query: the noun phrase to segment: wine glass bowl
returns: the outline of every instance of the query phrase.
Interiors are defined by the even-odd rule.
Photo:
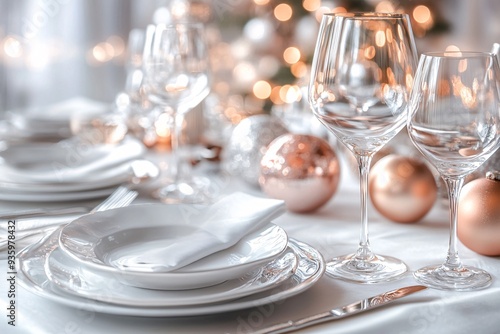
[[[202,101],[209,94],[209,64],[207,47],[204,41],[203,32],[203,25],[192,23],[191,24],[157,25],[148,51],[144,58],[144,69],[147,78],[148,96],[152,102],[162,105],[175,106],[176,113],[186,113]]]
[[[416,49],[409,19],[406,14],[375,13],[340,13],[336,14],[325,14],[322,19],[313,60],[309,90],[309,101],[314,114],[355,156],[359,166],[360,176],[361,210],[361,230],[359,246],[356,253],[335,258],[327,263],[327,274],[342,279],[363,283],[374,283],[392,280],[401,277],[407,270],[407,266],[401,261],[392,257],[376,255],[371,250],[368,237],[367,198],[367,187],[370,162],[374,154],[379,150],[404,127],[407,116],[407,107],[417,61]]]
[[[484,288],[491,284],[491,277],[485,270],[463,265],[458,255],[457,242],[457,213],[459,196],[465,177],[483,164],[500,147],[500,69],[496,57],[491,53],[455,51],[457,52],[426,53],[421,56],[409,105],[410,114],[407,125],[409,135],[414,145],[433,166],[437,169],[447,186],[450,203],[450,237],[447,258],[443,264],[430,266],[417,270],[414,274],[415,278],[424,284],[435,288],[449,290],[472,290]]]
[[[322,26],[315,54],[314,77],[310,89],[310,101],[316,116],[347,146],[360,152],[370,153],[381,148],[404,126],[406,119],[406,105],[416,64],[416,50],[407,18],[404,14],[361,13],[357,14],[326,14],[322,22]],[[331,30],[342,31],[336,33]]]

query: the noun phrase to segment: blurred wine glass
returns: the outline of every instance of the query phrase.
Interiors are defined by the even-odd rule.
[[[127,75],[125,85],[125,93],[129,96],[131,100],[137,103],[142,99],[141,94],[141,89],[143,78],[143,68],[142,70],[143,63],[142,58],[145,46],[146,31],[139,29],[132,29],[129,34],[127,52],[127,60],[126,67]]]
[[[482,165],[500,146],[500,70],[496,56],[490,53],[456,51],[458,52],[426,53],[421,56],[410,101],[410,115],[407,126],[411,140],[424,157],[437,169],[447,186],[450,205],[450,234],[448,254],[445,263],[422,268],[413,273],[416,279],[427,286],[448,290],[471,290],[485,288],[491,284],[492,277],[484,270],[462,264],[458,254],[457,243],[457,212],[460,193],[465,177]]]
[[[327,262],[327,273],[332,276],[350,281],[362,283],[374,283],[396,279],[407,271],[407,267],[401,260],[388,256],[376,255],[371,249],[368,236],[368,220],[367,213],[368,179],[370,164],[373,155],[378,151],[404,127],[407,115],[407,104],[417,60],[416,49],[409,18],[406,14],[374,13],[342,13],[340,14],[325,14],[322,19],[314,56],[309,91],[309,101],[315,115],[354,155],[358,164],[360,175],[361,213],[361,231],[358,249],[355,253],[337,257]]]
[[[155,192],[155,196],[168,203],[201,203],[209,201],[209,195],[206,191],[208,186],[206,179],[193,177],[188,166],[179,154],[185,115],[208,95],[210,89],[209,80],[209,65],[208,50],[204,35],[203,25],[196,23],[177,23],[175,24],[160,24],[147,31],[143,59],[144,82],[143,87],[150,102],[163,108],[165,113],[170,114],[174,120],[171,134],[173,163],[171,167],[173,178],[169,184]]]
[[[121,110],[127,115],[127,125],[130,132],[149,146],[153,144],[157,139],[157,135],[153,125],[160,113],[147,98],[146,94],[144,90],[143,56],[146,40],[146,30],[140,29],[134,29],[130,31],[127,46],[127,55],[125,67],[126,71],[126,77],[124,91],[117,95],[115,102],[119,110]],[[147,28],[154,31],[155,27],[151,25]]]

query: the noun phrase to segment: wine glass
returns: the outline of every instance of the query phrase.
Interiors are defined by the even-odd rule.
[[[145,90],[148,98],[152,103],[164,107],[166,113],[170,113],[173,118],[172,140],[173,178],[172,182],[156,191],[154,195],[167,203],[203,203],[209,201],[206,180],[200,183],[198,178],[192,177],[190,171],[184,171],[189,166],[179,155],[180,144],[185,115],[208,95],[210,89],[209,82],[209,67],[208,48],[204,36],[204,29],[202,24],[194,23],[177,23],[168,25],[160,24],[147,30],[143,60],[144,80]]]
[[[450,235],[448,253],[444,264],[425,267],[414,272],[415,279],[430,287],[448,290],[472,290],[488,287],[491,283],[491,276],[483,270],[462,264],[457,251],[457,211],[460,192],[465,176],[472,172],[487,160],[500,146],[500,108],[499,91],[500,71],[497,58],[492,53],[470,52],[445,52],[441,53],[426,53],[421,56],[409,105],[410,114],[407,125],[411,140],[428,161],[437,169],[447,186],[450,203]]]
[[[337,257],[327,262],[327,275],[359,283],[375,283],[397,279],[407,271],[407,265],[399,259],[375,254],[371,249],[368,236],[368,219],[367,215],[368,179],[370,164],[373,155],[379,150],[404,127],[407,116],[407,105],[417,61],[416,49],[409,18],[406,14],[376,13],[342,13],[338,14],[325,14],[322,19],[313,60],[309,92],[309,101],[315,115],[355,156],[359,166],[361,202],[361,230],[358,250],[354,253]]]

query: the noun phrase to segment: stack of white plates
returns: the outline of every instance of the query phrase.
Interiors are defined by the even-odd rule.
[[[0,199],[16,201],[38,201],[42,202],[75,200],[95,198],[108,195],[120,184],[125,182],[131,178],[130,164],[145,153],[145,149],[141,142],[135,139],[126,137],[122,142],[115,144],[103,144],[89,145],[74,139],[65,140],[57,143],[41,142],[28,142],[13,144],[0,152]]]
[[[14,140],[29,140],[34,141],[56,140],[72,137],[71,122],[75,116],[104,114],[110,110],[110,105],[82,97],[75,97],[54,104],[7,111],[5,115],[5,120],[0,127],[0,138],[11,141]]]
[[[88,215],[76,220],[18,254],[18,279],[25,288],[41,296],[66,305],[104,313],[141,316],[189,316],[222,312],[252,307],[285,299],[308,289],[323,275],[325,267],[322,257],[317,250],[301,242],[288,238],[283,229],[268,221],[246,234],[233,245],[210,254],[187,265],[174,269],[165,267],[162,259],[149,261],[142,256],[158,248],[189,253],[195,246],[200,235],[210,233],[202,226],[175,219],[178,207],[158,204],[139,205]],[[137,219],[142,211],[144,219]],[[160,212],[163,219],[155,218]]]

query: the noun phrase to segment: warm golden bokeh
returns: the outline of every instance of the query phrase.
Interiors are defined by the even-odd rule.
[[[275,16],[277,20],[284,22],[290,20],[292,16],[293,12],[292,7],[289,5],[285,3],[280,3],[282,4],[277,5],[274,10],[274,16]]]
[[[297,63],[300,59],[301,58],[301,54],[300,50],[296,47],[289,47],[284,51],[283,55],[283,59],[289,64],[293,64]]]
[[[318,9],[321,5],[321,0],[303,0],[303,6],[305,10],[312,12]]]
[[[255,83],[253,87],[253,92],[256,97],[260,99],[266,99],[270,97],[271,93],[271,85],[266,81],[260,80]]]

